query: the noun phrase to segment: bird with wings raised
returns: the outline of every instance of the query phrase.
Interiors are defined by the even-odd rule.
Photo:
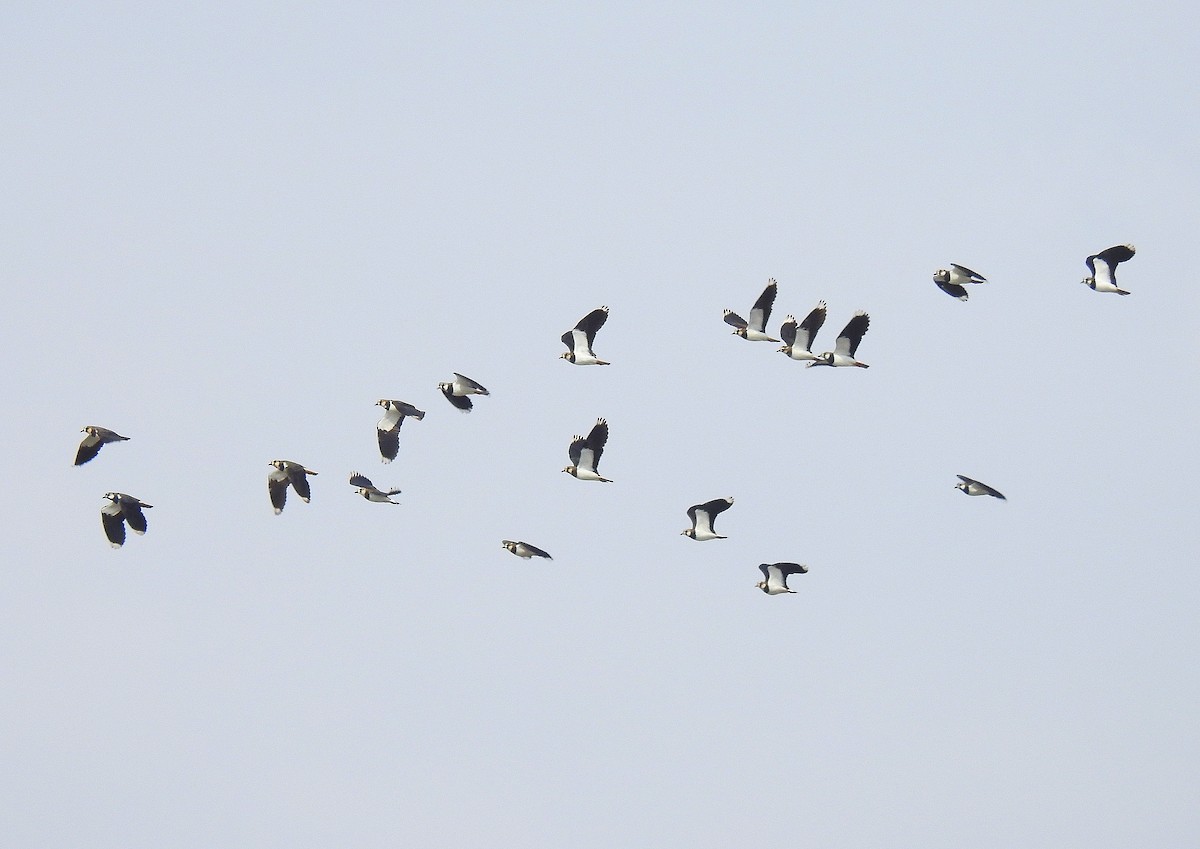
[[[1118,264],[1129,260],[1137,253],[1133,245],[1118,245],[1109,248],[1095,255],[1087,257],[1086,262],[1090,274],[1081,281],[1095,291],[1105,293],[1115,293],[1121,295],[1130,295],[1129,291],[1119,288],[1116,283],[1116,269]]]
[[[560,357],[576,365],[607,365],[611,363],[597,358],[593,350],[595,336],[605,323],[609,314],[608,306],[601,306],[591,312],[579,321],[575,327],[562,335],[561,340],[569,349]]]
[[[580,480],[589,481],[613,482],[599,474],[598,467],[609,433],[608,425],[605,419],[599,418],[586,438],[579,435],[574,436],[569,448],[570,465],[562,470]]]
[[[389,496],[400,494],[401,490],[397,488],[382,490],[376,487],[369,478],[357,472],[350,474],[349,482],[351,486],[355,487],[357,493],[370,502],[395,504],[399,503],[391,500]]]
[[[770,279],[767,285],[754,304],[749,314],[748,320],[726,308],[724,315],[724,321],[735,328],[734,334],[750,341],[764,341],[777,342],[781,340],[772,337],[767,334],[766,328],[777,293],[777,284],[774,279]]]
[[[697,541],[704,541],[727,538],[716,533],[714,527],[717,516],[732,506],[735,499],[731,498],[716,499],[700,504],[694,505],[687,510],[687,514],[692,523],[692,527],[684,530],[680,534]]]
[[[869,315],[862,311],[858,311],[847,324],[837,338],[833,352],[826,352],[817,357],[813,362],[808,363],[808,367],[820,366],[869,368],[868,364],[858,361],[855,357],[862,338],[869,328]]]
[[[792,359],[800,361],[815,361],[819,356],[812,353],[811,348],[816,335],[825,322],[827,310],[826,303],[823,299],[798,325],[794,316],[788,315],[780,330],[783,346],[777,350],[786,354]]]

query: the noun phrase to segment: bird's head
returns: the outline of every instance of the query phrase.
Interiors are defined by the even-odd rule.
[[[733,335],[737,335],[744,338],[747,336],[747,327],[740,327],[733,330]]]
[[[681,532],[681,534],[690,538],[695,538],[695,529],[689,528]]]
[[[575,362],[575,355],[573,351],[567,351],[560,355],[560,358],[568,361],[569,362]]]
[[[567,473],[574,475],[577,471],[577,467],[573,465],[569,465],[569,466],[563,469],[562,472]]]
[[[939,283],[948,283],[950,279],[950,274],[948,270],[944,269],[938,269],[935,273],[933,277],[934,282]]]
[[[1080,282],[1084,285],[1086,285],[1094,289],[1095,287],[1095,282],[1094,277],[1084,277]]]

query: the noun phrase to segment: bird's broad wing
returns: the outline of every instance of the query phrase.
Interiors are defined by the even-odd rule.
[[[936,285],[945,293],[961,301],[968,301],[968,294],[966,290],[963,286],[949,282],[944,282],[935,280]]]
[[[742,329],[747,327],[747,322],[739,315],[729,310],[726,310],[723,317],[724,322],[736,328]]]
[[[780,337],[784,344],[789,348],[793,347],[796,341],[797,335],[797,323],[793,315],[788,315],[780,328]]]
[[[523,541],[522,541],[517,544],[534,556],[542,557],[548,559],[554,559],[546,552],[538,547]]]
[[[89,431],[80,442],[74,464],[81,465],[88,462],[96,457],[104,443],[104,441]]]
[[[310,498],[310,488],[304,468],[294,463],[286,468],[288,479],[294,489],[301,498],[307,500]]]
[[[608,426],[605,419],[598,419],[587,437],[585,452],[590,451],[593,459],[589,467],[596,471],[609,434]],[[587,463],[586,456],[583,462]]]
[[[986,278],[970,269],[958,264],[952,263],[952,268],[958,271],[960,275],[967,277],[972,283],[979,283],[986,282]]]
[[[101,511],[102,524],[107,538],[114,547],[120,547],[124,543],[126,535],[124,517],[119,507],[114,504],[103,507]]]
[[[580,435],[575,435],[569,447],[570,464],[578,468],[581,464],[582,453],[586,444],[586,439]]]
[[[750,312],[748,324],[751,329],[764,332],[777,294],[777,282],[772,278],[755,303]]]
[[[370,479],[358,472],[353,472],[349,478],[349,485],[356,487],[362,487],[370,489],[377,489]]]
[[[853,358],[862,339],[869,326],[869,316],[860,310],[852,318],[845,327],[837,339],[835,353]]]
[[[609,311],[607,306],[603,306],[594,310],[577,323],[575,330],[584,333],[586,338],[586,343],[589,349],[594,345],[594,340],[597,333],[604,325],[609,315]]]
[[[796,335],[797,340],[804,350],[810,351],[817,332],[821,329],[826,319],[827,311],[826,303],[822,300],[806,317],[802,323]]]
[[[458,409],[464,412],[470,412],[473,407],[473,403],[468,395],[454,395],[452,384],[445,384],[440,387],[442,393],[451,404]]]
[[[486,395],[490,394],[487,389],[477,382],[459,373],[454,373],[456,380],[459,384],[480,394]]]

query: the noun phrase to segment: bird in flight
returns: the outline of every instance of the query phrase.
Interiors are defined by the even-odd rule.
[[[147,529],[147,519],[142,511],[153,506],[127,494],[116,492],[108,492],[103,496],[108,502],[101,509],[102,523],[106,536],[113,548],[119,548],[124,544],[126,536],[125,523],[137,534],[144,535]]]
[[[473,404],[469,396],[473,394],[484,395],[490,395],[489,391],[480,384],[458,373],[454,373],[454,380],[450,382],[442,382],[438,384],[438,388],[451,404],[463,412],[470,412]]]
[[[597,358],[593,350],[595,336],[605,323],[610,312],[606,305],[592,311],[578,322],[575,328],[564,333],[561,340],[569,350],[560,357],[576,365],[607,365],[611,363]]]
[[[766,328],[777,292],[777,284],[774,279],[770,279],[767,285],[754,304],[749,314],[749,320],[744,319],[739,315],[727,309],[724,313],[724,321],[735,328],[734,334],[750,341],[764,341],[777,342],[781,340],[769,336],[766,332]]]
[[[1118,264],[1129,260],[1137,253],[1133,245],[1117,245],[1109,248],[1095,255],[1087,257],[1086,262],[1090,274],[1081,281],[1095,291],[1105,293],[1116,293],[1120,295],[1130,295],[1129,291],[1119,288],[1116,283],[1116,269]]]
[[[755,586],[770,595],[797,592],[788,588],[787,581],[788,576],[794,574],[803,574],[808,572],[807,566],[801,564],[785,562],[771,564],[761,563],[759,567],[764,576],[764,580],[759,582]]]
[[[959,490],[970,496],[977,496],[988,495],[1002,500],[1006,500],[1005,496],[992,487],[979,481],[967,477],[962,475],[957,475],[961,482],[956,484],[954,488]]]
[[[718,515],[732,506],[734,499],[730,498],[715,499],[705,503],[694,505],[687,510],[687,514],[692,523],[692,527],[680,533],[696,541],[706,541],[716,539],[726,539],[727,537],[716,534],[714,527],[715,521]]]
[[[128,441],[128,437],[122,436],[111,430],[102,427],[89,425],[80,431],[87,434],[80,443],[74,463],[77,466],[85,464],[96,457],[103,445],[111,442]]]
[[[310,488],[307,475],[318,475],[315,471],[310,470],[298,463],[286,460],[275,460],[269,463],[273,470],[268,475],[268,486],[270,499],[276,515],[280,514],[284,509],[286,502],[288,485],[291,485],[302,500],[307,504],[310,500]]]
[[[598,473],[598,465],[609,434],[607,421],[601,417],[595,424],[586,438],[579,435],[574,436],[569,448],[570,465],[562,470],[580,480],[589,481],[612,482]]]

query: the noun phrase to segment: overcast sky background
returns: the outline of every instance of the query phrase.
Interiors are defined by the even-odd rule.
[[[3,334],[8,385],[2,506],[9,552],[0,575],[1,844],[17,847],[573,846],[1079,847],[1194,846],[1200,838],[1200,696],[1196,506],[1198,141],[1196,10],[1187,3],[845,6],[440,4],[437,10],[353,2],[318,8],[244,3],[11,5],[4,9]],[[823,351],[857,308],[873,318],[858,354],[871,369],[810,369],[730,334],[721,310],[747,311],[770,276],[780,283],[772,326],[828,301]],[[149,533],[110,550],[97,514],[109,489],[149,501]],[[561,475],[569,441],[603,415],[611,426],[601,485]],[[559,360],[561,334],[599,304],[612,308],[595,350],[613,366],[581,369]],[[264,481],[276,457],[317,469],[312,499],[272,516]],[[373,432],[379,397],[407,399],[429,413],[403,426],[399,460],[381,466]],[[1126,299],[1081,287],[1086,255],[1128,241],[1139,253],[1118,272]],[[730,539],[699,544],[680,536],[689,504],[734,495],[718,526]],[[952,261],[989,276],[964,305],[939,292],[930,275]],[[462,416],[435,389],[456,370],[493,391]],[[87,423],[132,436],[80,469],[70,464]],[[787,597],[757,592],[759,562],[807,562]],[[346,482],[354,469],[403,490],[401,507],[365,503]],[[968,498],[953,490],[958,472],[993,484],[1009,499]],[[499,547],[506,537],[550,550],[553,563],[519,561]]]

